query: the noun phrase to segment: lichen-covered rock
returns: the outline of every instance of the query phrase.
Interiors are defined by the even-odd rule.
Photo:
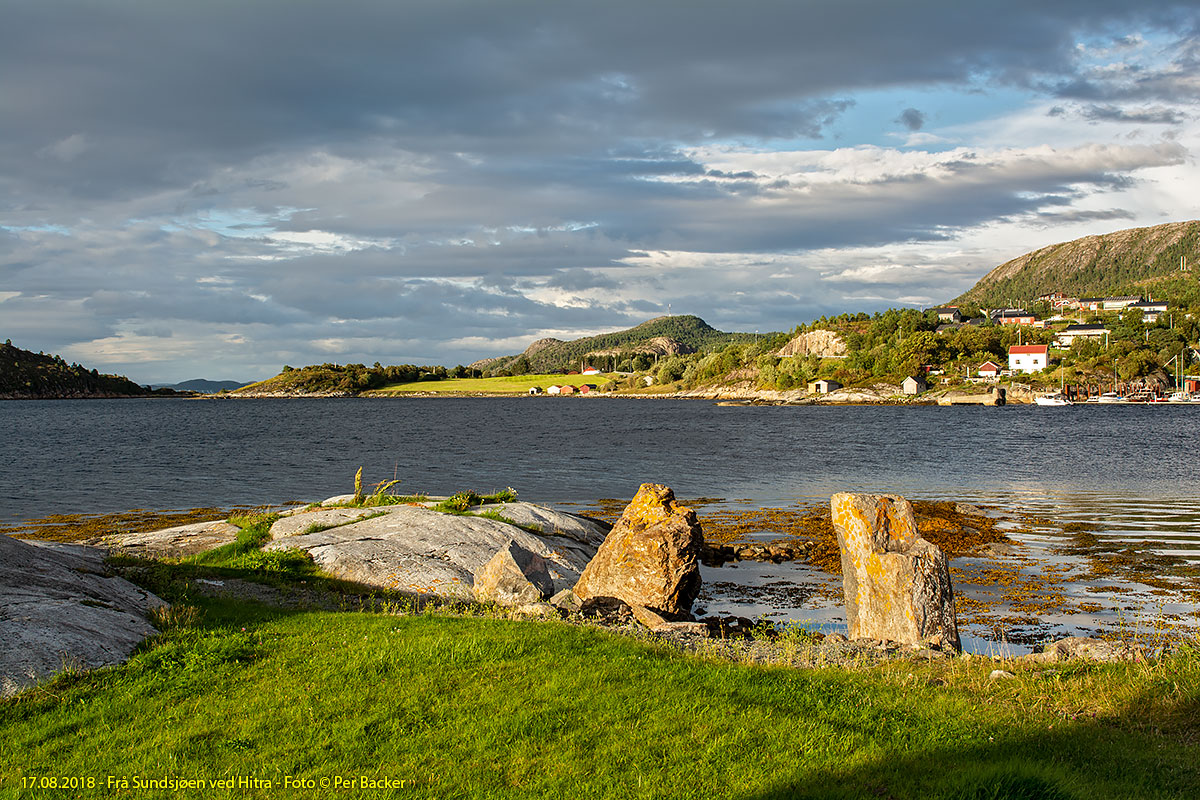
[[[946,647],[959,647],[952,588],[946,557],[939,548],[919,536],[911,503],[900,496],[840,493],[831,498],[832,518],[840,549],[849,637],[853,639],[867,637],[909,644],[926,642]]]
[[[474,592],[477,599],[507,606],[523,606],[541,603],[552,594],[554,586],[544,558],[510,541],[474,574]]]
[[[678,505],[670,487],[654,484],[643,484],[584,571],[573,591],[588,606],[588,602],[612,597],[629,605],[649,608],[669,617],[689,618],[692,605],[700,590],[701,580],[698,564],[704,534],[693,510]]]
[[[306,528],[279,525],[272,528],[273,540],[263,548],[269,551],[294,548],[307,552],[318,566],[339,578],[394,590],[466,600],[473,599],[474,574],[511,540],[545,559],[556,590],[571,588],[596,550],[596,544],[603,536],[602,524],[549,509],[526,512],[529,517],[537,516],[552,533],[533,533],[508,522],[484,517],[449,515],[422,506],[398,505],[369,509],[341,510],[351,515],[367,511],[381,515],[306,533]],[[334,521],[335,513],[328,510],[287,518],[291,521],[306,517]],[[516,503],[504,507],[515,516],[523,511]]]

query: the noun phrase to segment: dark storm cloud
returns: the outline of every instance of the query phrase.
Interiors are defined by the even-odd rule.
[[[1181,112],[1173,109],[1157,108],[1135,110],[1131,111],[1112,105],[1102,105],[1091,104],[1084,108],[1082,112],[1084,118],[1096,121],[1107,121],[1177,125],[1187,121],[1189,117]]]
[[[904,110],[899,116],[896,121],[910,131],[918,131],[922,129],[926,121],[925,116],[922,112],[917,109],[911,107]]]

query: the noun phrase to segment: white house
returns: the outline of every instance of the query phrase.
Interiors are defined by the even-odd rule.
[[[1063,347],[1070,347],[1077,338],[1106,339],[1110,332],[1103,324],[1071,324],[1057,334],[1056,343]]]
[[[1009,369],[1015,373],[1032,373],[1045,369],[1048,362],[1048,345],[1021,345],[1011,347],[1009,351]]]

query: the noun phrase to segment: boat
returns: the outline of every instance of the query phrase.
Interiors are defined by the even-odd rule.
[[[1062,393],[1050,393],[1039,395],[1034,398],[1035,404],[1041,406],[1067,406],[1075,404],[1071,400],[1067,399]]]
[[[1114,391],[1109,391],[1101,394],[1097,397],[1096,402],[1103,404],[1125,403],[1129,401],[1123,396]]]

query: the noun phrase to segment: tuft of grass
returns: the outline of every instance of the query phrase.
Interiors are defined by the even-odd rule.
[[[260,552],[263,545],[270,541],[270,527],[280,517],[276,513],[250,513],[230,517],[228,522],[242,529],[235,540],[228,544],[184,558],[184,562],[199,565],[236,567],[239,560],[252,552],[257,552],[261,555],[267,555]]]

